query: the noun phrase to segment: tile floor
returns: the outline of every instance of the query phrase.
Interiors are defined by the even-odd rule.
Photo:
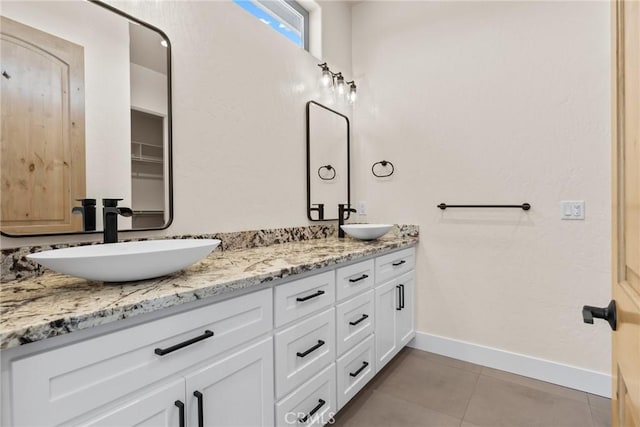
[[[505,427],[602,427],[610,425],[610,400],[583,392],[413,349],[406,348],[393,360],[355,397],[336,416],[333,426],[356,427],[472,427],[476,426]]]

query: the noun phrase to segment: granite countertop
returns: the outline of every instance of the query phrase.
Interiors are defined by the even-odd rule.
[[[244,249],[224,250],[217,249],[206,258],[190,267],[169,276],[137,282],[117,283],[92,282],[48,271],[40,276],[7,282],[0,287],[0,349],[10,348],[135,316],[213,296],[253,287],[258,289],[277,279],[378,254],[391,249],[408,247],[417,243],[418,237],[398,237],[391,234],[377,240],[365,242],[349,238],[341,239],[333,237]]]

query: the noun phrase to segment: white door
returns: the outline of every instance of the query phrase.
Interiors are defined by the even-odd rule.
[[[273,347],[272,338],[267,338],[199,370],[186,377],[186,391],[188,404],[187,419],[189,427],[272,426],[274,422]]]
[[[399,309],[399,299],[398,297],[400,289],[397,285],[397,281],[393,280],[375,289],[375,313],[376,319],[375,323],[376,359],[376,373],[397,353],[396,326],[396,313]]]
[[[181,411],[180,406],[184,405],[185,383],[183,378],[162,386],[150,388],[148,392],[143,393],[124,404],[84,422],[74,425],[90,427],[111,427],[115,426],[122,427],[173,427],[181,425],[181,420],[184,416],[184,410]]]
[[[414,319],[414,302],[415,274],[413,270],[411,272],[399,277],[397,282],[397,286],[400,286],[399,292],[400,304],[399,303],[400,310],[396,311],[397,317],[397,332],[398,348],[402,348],[415,336]]]

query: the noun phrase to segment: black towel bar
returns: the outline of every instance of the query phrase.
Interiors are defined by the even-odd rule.
[[[529,203],[525,203],[517,205],[450,205],[443,203],[436,206],[442,210],[449,208],[519,208],[526,211],[531,209],[531,205]]]

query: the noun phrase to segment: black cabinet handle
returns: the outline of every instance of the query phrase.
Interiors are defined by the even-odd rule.
[[[301,302],[303,302],[313,298],[315,298],[324,294],[325,294],[325,291],[319,290],[315,293],[304,297],[300,297],[296,298],[296,301]]]
[[[357,325],[369,317],[367,314],[363,314],[362,317],[355,321],[349,322],[349,324],[353,326]]]
[[[400,294],[401,296],[400,308],[403,309],[405,308],[405,288],[404,284],[400,284],[401,292]]]
[[[326,401],[322,399],[319,399],[319,403],[306,415],[298,420],[301,424],[305,422],[312,416],[323,406],[326,404]]]
[[[204,421],[203,400],[203,395],[202,393],[198,391],[194,391],[193,394],[196,398],[198,402],[198,427],[204,427]]]
[[[400,260],[400,261],[392,263],[392,266],[399,266],[406,263],[406,260]]]
[[[318,343],[312,347],[307,350],[303,352],[297,352],[297,356],[302,358],[305,357],[312,352],[319,348],[325,344],[325,342],[321,340],[318,340]]]
[[[209,330],[205,330],[205,332],[201,335],[183,342],[170,347],[164,349],[160,348],[156,348],[154,351],[156,355],[162,356],[170,353],[198,342],[211,337],[215,334]]]
[[[357,278],[353,279],[349,279],[349,282],[354,283],[365,279],[369,277],[368,275],[364,274],[363,275]]]
[[[402,309],[401,300],[401,289],[400,285],[397,285],[396,288],[398,290],[397,299],[397,303],[396,310],[399,311]]]
[[[179,400],[174,401],[175,406],[179,408],[179,427],[185,427],[185,412],[184,403]]]
[[[356,370],[356,371],[349,374],[352,377],[357,377],[369,364],[368,362],[364,361],[362,362],[362,366]]]

